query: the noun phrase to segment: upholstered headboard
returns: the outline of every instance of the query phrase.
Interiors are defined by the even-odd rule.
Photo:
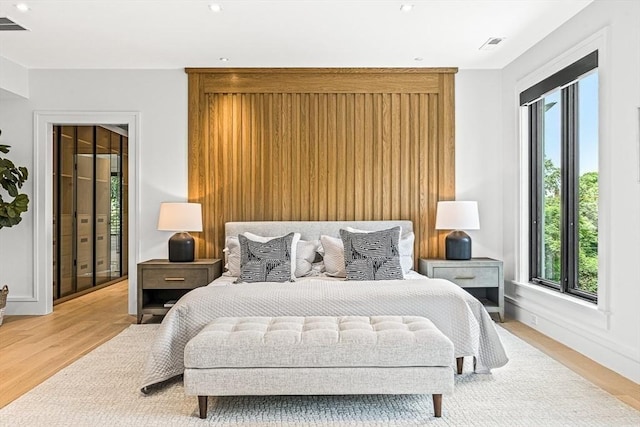
[[[339,236],[339,230],[348,227],[370,231],[386,229],[401,225],[403,234],[414,230],[412,222],[407,220],[391,220],[389,221],[270,221],[248,222],[227,222],[225,225],[225,236],[234,236],[246,232],[267,236],[278,236],[286,234],[290,232],[300,232],[302,240],[310,240],[319,239],[321,234],[335,236]]]

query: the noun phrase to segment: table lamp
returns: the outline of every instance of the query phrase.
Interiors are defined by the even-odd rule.
[[[177,231],[169,240],[168,245],[170,262],[192,262],[195,258],[195,242],[192,236],[187,232],[198,232],[202,231],[202,220],[201,205],[198,203],[161,203],[158,225],[158,230],[167,231]]]
[[[445,238],[445,257],[449,260],[467,260],[471,258],[471,237],[461,230],[474,230],[479,229],[479,217],[477,203],[476,201],[439,201],[437,207],[436,224],[434,229],[441,230],[454,230]]]

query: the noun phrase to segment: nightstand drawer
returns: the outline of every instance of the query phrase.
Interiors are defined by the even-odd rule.
[[[195,287],[204,286],[208,284],[208,276],[206,268],[173,268],[171,269],[153,269],[143,270],[143,289],[152,289],[191,289]]]
[[[500,284],[500,272],[498,267],[442,267],[438,266],[433,268],[433,277],[447,279],[457,284],[462,287],[498,287]]]

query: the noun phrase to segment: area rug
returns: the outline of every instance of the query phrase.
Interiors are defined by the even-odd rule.
[[[0,410],[0,426],[276,426],[506,426],[510,427],[523,426],[640,426],[640,412],[626,405],[500,327],[499,331],[511,361],[488,376],[467,372],[456,377],[455,394],[443,398],[443,418],[434,418],[431,397],[427,395],[394,396],[380,395],[356,396],[294,396],[210,398],[208,419],[202,420],[197,417],[197,398],[184,395],[181,380],[174,380],[149,395],[142,395],[138,389],[146,354],[158,325],[132,325],[128,329],[55,375],[25,395]]]

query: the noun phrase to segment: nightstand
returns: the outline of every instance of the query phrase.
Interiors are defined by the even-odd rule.
[[[137,264],[137,323],[141,323],[144,314],[157,315],[165,315],[173,304],[190,290],[207,285],[222,274],[222,261],[218,259],[197,259],[192,262],[170,262],[164,259],[154,259]]]
[[[500,321],[504,322],[504,290],[503,267],[502,261],[486,258],[474,258],[465,260],[419,259],[419,272],[429,277],[446,279],[458,285],[482,302],[489,313],[498,313]]]

